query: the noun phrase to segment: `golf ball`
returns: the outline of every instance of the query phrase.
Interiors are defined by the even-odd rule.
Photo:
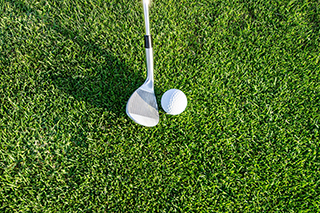
[[[173,115],[177,115],[183,112],[185,109],[187,105],[187,98],[185,94],[180,90],[176,89],[170,89],[164,93],[161,99],[161,105],[164,111],[169,114]]]

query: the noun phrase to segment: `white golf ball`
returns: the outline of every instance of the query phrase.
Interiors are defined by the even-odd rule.
[[[170,89],[164,93],[161,99],[161,105],[164,111],[172,115],[177,115],[183,112],[185,109],[187,105],[187,98],[185,94],[180,90],[176,89]]]

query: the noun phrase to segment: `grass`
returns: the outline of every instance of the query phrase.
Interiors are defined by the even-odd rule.
[[[187,111],[178,116],[169,116],[160,109],[160,122],[155,128],[147,128],[134,124],[125,114],[125,105],[132,92],[145,81],[145,54],[143,46],[144,24],[140,1],[106,0],[18,0],[14,1],[0,0],[0,212],[212,212],[320,212],[320,198],[319,117],[320,111],[320,6],[318,1],[259,0],[227,1],[182,0],[174,1],[154,0],[151,9],[151,22],[155,57],[155,87],[158,103],[165,91],[172,88],[182,89],[188,97]]]

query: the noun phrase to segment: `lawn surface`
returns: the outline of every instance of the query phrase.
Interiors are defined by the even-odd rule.
[[[168,89],[175,88],[184,91],[188,98],[188,105],[185,112],[178,116],[170,116],[160,109],[160,122],[156,127],[148,128],[137,125],[128,118],[125,112],[126,103],[130,96],[144,81],[146,75],[145,64],[143,11],[140,1],[110,0],[0,0],[0,212],[188,212],[320,212],[320,139],[319,134],[320,98],[320,3],[316,0],[311,1],[263,0],[224,1],[186,0],[176,1],[154,0],[150,15],[154,48],[155,72],[155,89],[159,107],[162,94]]]

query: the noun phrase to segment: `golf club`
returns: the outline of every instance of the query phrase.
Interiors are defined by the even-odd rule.
[[[134,121],[139,124],[144,126],[151,127],[157,125],[159,121],[159,116],[157,103],[156,98],[154,91],[153,63],[153,54],[152,43],[149,24],[149,8],[150,0],[143,0],[144,16],[146,33],[145,38],[146,59],[147,69],[147,78],[143,85],[140,87],[132,94],[127,103],[126,110],[127,115]]]

